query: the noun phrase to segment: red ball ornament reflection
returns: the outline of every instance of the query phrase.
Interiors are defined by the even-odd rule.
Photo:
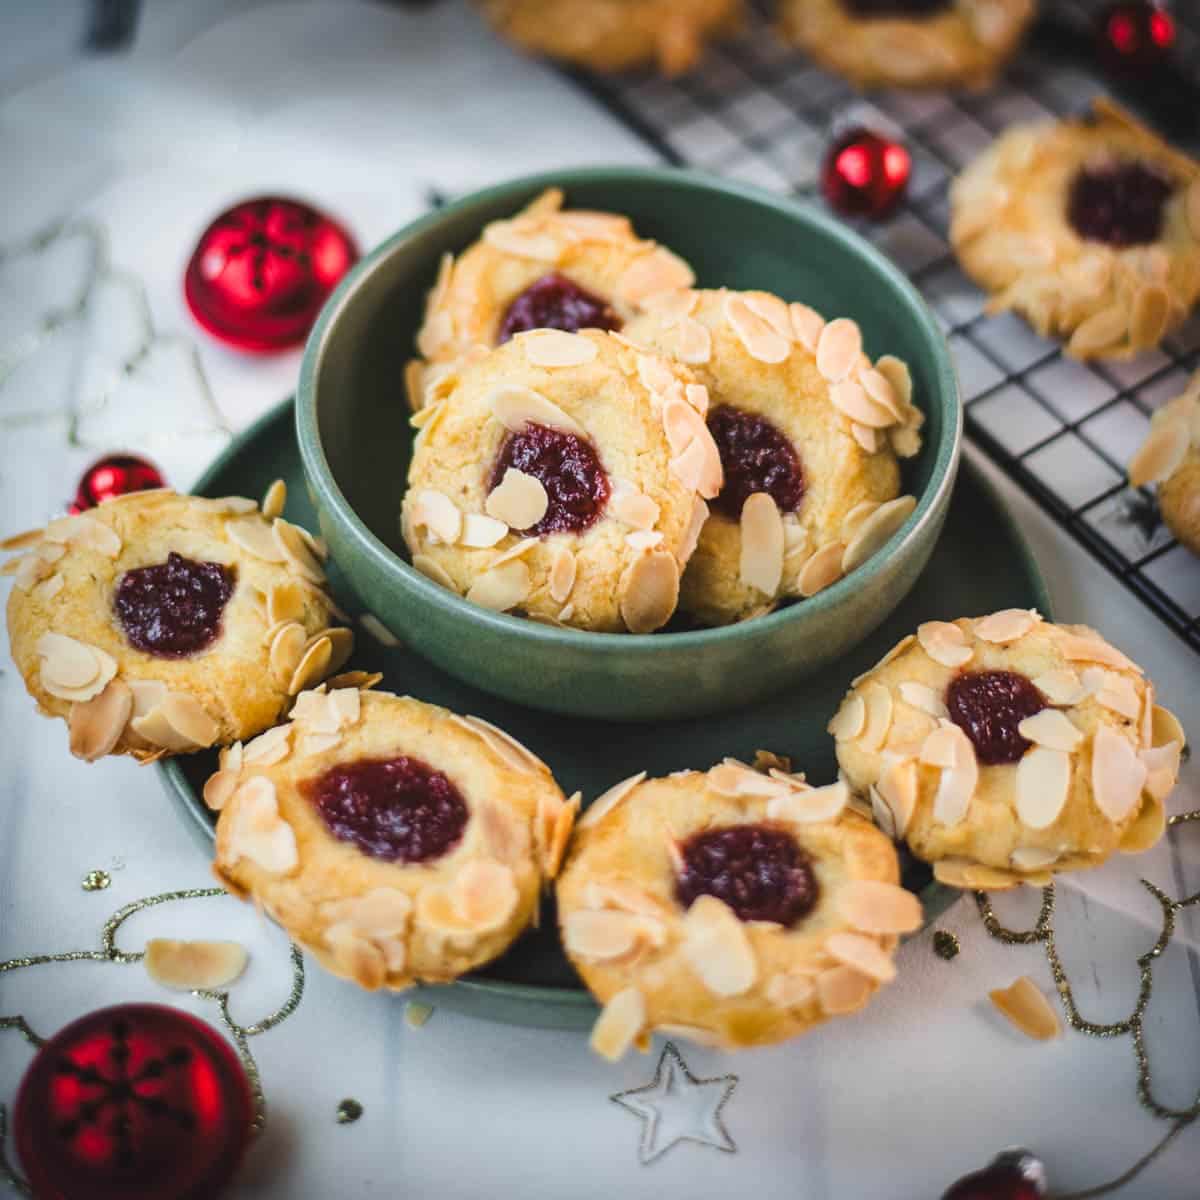
[[[1170,55],[1176,41],[1176,25],[1170,13],[1158,5],[1147,0],[1128,0],[1106,6],[1098,15],[1098,33],[1100,57],[1107,70],[1119,74],[1141,74],[1165,62]]]
[[[1025,1150],[1010,1150],[1001,1154],[987,1167],[964,1177],[955,1183],[941,1200],[1042,1200],[1046,1190],[1046,1179],[1044,1165]]]
[[[855,126],[837,137],[827,150],[822,169],[822,191],[829,206],[841,215],[881,219],[894,211],[906,193],[911,171],[911,157],[903,145],[863,126]]]
[[[80,479],[75,497],[68,510],[74,514],[94,507],[105,501],[131,493],[164,487],[165,481],[159,469],[147,460],[131,454],[113,454],[93,463]]]
[[[195,1200],[214,1196],[232,1176],[248,1143],[255,1111],[246,1074],[230,1046],[212,1027],[179,1010],[153,1004],[129,1004],[98,1010],[64,1028],[41,1048],[22,1081],[14,1111],[14,1140],[34,1195],[49,1200]]]
[[[188,264],[184,282],[186,300],[195,319],[209,333],[237,349],[258,352],[280,351],[303,341],[328,295],[358,258],[358,249],[349,233],[332,219],[303,202],[277,197],[261,197],[241,203],[218,216],[200,238]]]

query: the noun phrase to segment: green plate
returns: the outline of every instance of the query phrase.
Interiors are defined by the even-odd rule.
[[[654,725],[612,723],[556,716],[515,705],[460,683],[408,648],[385,649],[360,629],[351,667],[382,671],[386,688],[491,720],[531,747],[548,763],[565,791],[594,797],[614,782],[643,769],[656,776],[684,768],[706,768],[727,754],[750,760],[759,747],[787,755],[816,782],[830,781],[836,773],[833,743],[824,728],[850,682],[922,621],[976,615],[1004,607],[1034,607],[1051,617],[1050,601],[1034,559],[1002,503],[974,468],[964,462],[943,534],[925,571],[909,595],[879,629],[842,660],[770,699],[733,713]],[[525,934],[503,958],[454,985],[422,989],[422,998],[468,1014],[509,1023],[554,1028],[588,1028],[596,1008],[559,949],[552,906],[548,900],[538,929]],[[306,494],[289,400],[237,437],[193,489],[199,494],[260,496],[274,478],[288,482],[288,518],[312,526],[314,513]],[[202,783],[216,768],[214,752],[171,759],[160,767],[170,791],[209,850],[213,840],[213,817],[201,800]],[[932,882],[927,867],[906,859],[903,882],[922,896],[928,922],[941,915],[961,893]],[[353,613],[361,609],[332,563],[329,582],[338,602]],[[420,630],[397,631],[415,644]]]

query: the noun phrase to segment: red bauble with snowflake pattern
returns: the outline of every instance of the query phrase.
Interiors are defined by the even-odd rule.
[[[245,201],[220,214],[203,233],[187,265],[184,282],[185,296],[193,316],[206,331],[237,350],[274,353],[302,343],[326,299],[359,256],[355,241],[342,225],[304,202],[281,197],[265,196]]]
[[[1105,68],[1112,73],[1122,75],[1143,75],[1165,63],[1171,55],[1176,41],[1176,28],[1174,19],[1164,7],[1149,0],[1122,0],[1102,8],[1097,17],[1097,34],[1100,59]]]
[[[894,211],[906,194],[911,172],[911,157],[902,143],[864,126],[855,125],[836,137],[827,150],[822,166],[821,185],[824,197],[833,210],[843,216],[882,219]]]
[[[165,480],[158,468],[147,460],[133,454],[112,454],[92,464],[80,479],[75,496],[68,509],[74,514],[95,507],[105,501],[136,492],[165,487]]]
[[[209,1025],[177,1009],[154,1004],[129,1004],[98,1010],[65,1027],[42,1046],[21,1083],[14,1110],[14,1142],[34,1195],[44,1200],[197,1200],[216,1196],[236,1170],[250,1138],[255,1107],[246,1073],[228,1042]]]

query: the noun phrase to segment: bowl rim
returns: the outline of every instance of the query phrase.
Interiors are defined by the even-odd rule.
[[[472,192],[409,223],[375,247],[348,272],[323,307],[305,345],[295,401],[296,434],[306,479],[362,553],[419,599],[493,634],[513,636],[546,649],[572,647],[606,656],[696,650],[726,642],[754,642],[779,626],[804,618],[814,620],[840,604],[882,570],[887,562],[917,541],[926,527],[939,519],[939,509],[953,485],[962,448],[963,410],[955,365],[943,331],[920,292],[900,268],[862,236],[813,205],[698,170],[674,167],[616,165],[546,171],[525,175]],[[864,258],[904,296],[934,351],[939,393],[948,399],[929,483],[907,520],[867,562],[814,596],[751,620],[712,628],[664,632],[644,637],[561,628],[483,608],[433,582],[415,569],[374,534],[355,511],[337,483],[322,444],[317,416],[316,379],[329,341],[341,315],[366,280],[395,252],[426,234],[449,217],[511,198],[514,208],[546,188],[560,187],[568,193],[574,185],[591,182],[687,185],[759,204],[815,227],[846,250]]]

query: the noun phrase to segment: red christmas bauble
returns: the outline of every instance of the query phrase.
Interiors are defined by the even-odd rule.
[[[968,1175],[957,1181],[943,1196],[941,1200],[1041,1200],[1045,1195],[1045,1171],[1041,1162],[1025,1150],[1010,1150],[1001,1154],[986,1168]]]
[[[98,1010],[66,1027],[42,1046],[21,1083],[14,1111],[14,1141],[34,1195],[41,1200],[191,1200],[215,1196],[233,1174],[248,1144],[255,1110],[246,1074],[229,1044],[211,1026],[177,1009],[151,1004],[129,1004]]]
[[[874,219],[884,218],[895,209],[906,193],[911,171],[911,157],[903,145],[863,126],[855,126],[837,137],[827,150],[822,169],[822,191],[830,207],[844,216],[863,216]]]
[[[1126,0],[1106,6],[1097,17],[1100,58],[1106,68],[1118,74],[1141,74],[1165,62],[1170,55],[1176,40],[1175,20],[1167,10],[1148,0]]]
[[[91,465],[80,479],[75,497],[69,508],[72,513],[78,513],[96,506],[104,501],[131,493],[165,486],[165,480],[156,466],[146,460],[132,454],[113,454],[105,457]]]
[[[327,297],[359,256],[353,237],[333,219],[302,202],[278,197],[259,197],[239,204],[218,216],[201,236],[186,269],[184,283],[186,301],[195,319],[209,333],[237,349],[259,352],[278,351],[302,343]]]

